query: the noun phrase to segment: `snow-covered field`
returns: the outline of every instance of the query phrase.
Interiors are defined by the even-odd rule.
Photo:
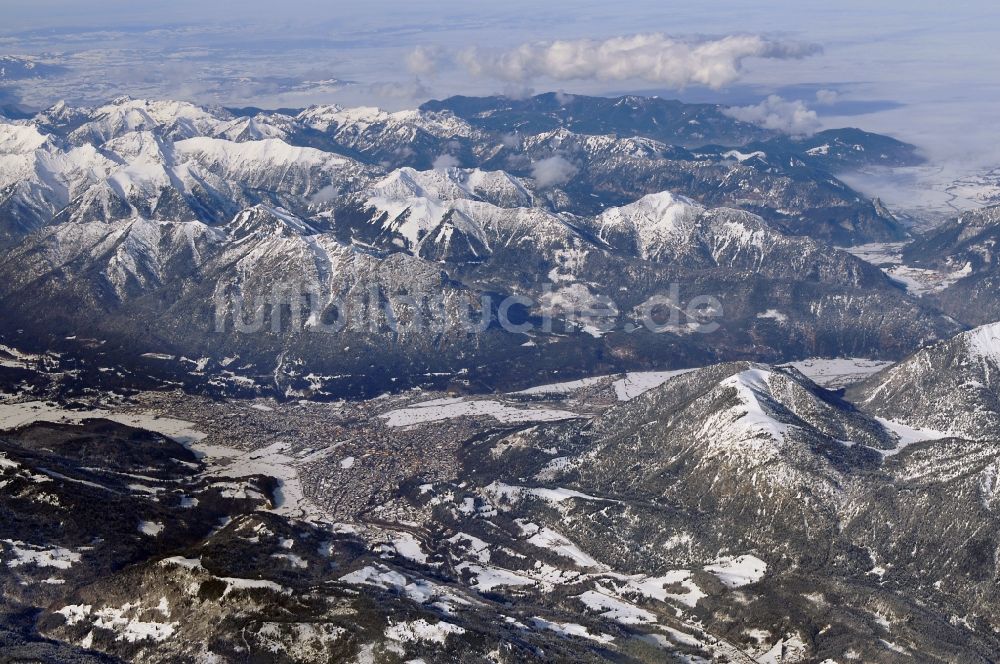
[[[889,277],[906,288],[907,292],[918,297],[930,293],[938,292],[947,288],[959,280],[971,274],[972,267],[968,264],[957,270],[946,272],[904,265],[902,261],[901,250],[905,243],[874,243],[843,248],[848,252],[880,268]]]
[[[449,635],[465,633],[465,629],[454,624],[443,621],[435,623],[430,623],[424,619],[390,625],[384,633],[389,638],[396,641],[425,641],[443,644]]]
[[[971,264],[967,264],[962,268],[952,272],[941,272],[933,270],[902,265],[897,265],[884,270],[892,279],[904,285],[910,294],[920,296],[930,293],[939,292],[949,287],[962,278],[968,276],[972,273]]]
[[[874,265],[881,267],[897,264],[901,261],[901,252],[906,243],[904,242],[896,242],[892,243],[873,243],[843,248],[848,252],[861,259]]]
[[[519,395],[544,396],[561,396],[570,395],[583,389],[599,385],[604,381],[616,378],[610,384],[618,401],[629,401],[677,376],[693,370],[694,369],[681,369],[664,371],[639,371],[607,376],[598,376],[563,382],[539,385],[512,394]]]
[[[192,445],[204,439],[206,434],[195,429],[195,425],[190,422],[146,413],[133,413],[115,412],[101,409],[87,410],[69,410],[41,401],[15,403],[0,403],[0,430],[11,430],[37,422],[66,423],[78,423],[86,419],[101,418],[159,433],[185,445]]]
[[[616,395],[619,401],[628,401],[637,397],[644,393],[661,385],[673,377],[692,371],[693,369],[676,370],[657,372],[629,372],[624,377],[613,384]]]
[[[725,585],[730,588],[737,588],[754,583],[763,578],[767,568],[766,563],[755,556],[749,554],[730,558],[722,558],[710,565],[705,566],[705,570],[715,575]]]
[[[606,377],[599,376],[570,381],[541,385],[512,393],[522,395],[561,395],[570,394],[584,388],[592,386],[601,382]]]
[[[578,567],[593,568],[603,568],[601,563],[583,551],[566,537],[550,528],[535,526],[535,532],[528,540],[532,545],[551,550],[559,555],[572,560]],[[533,527],[534,524],[527,524]]]
[[[451,400],[437,400],[392,411],[380,415],[388,427],[402,427],[468,416],[477,417],[490,417],[502,423],[513,423],[537,421],[541,422],[578,418],[578,414],[563,410],[513,407],[495,400],[467,400],[459,398]]]
[[[591,590],[584,593],[577,597],[587,608],[600,614],[602,618],[615,621],[621,624],[629,625],[655,623],[656,619],[655,615],[651,612],[619,599],[600,592]]]
[[[878,450],[883,456],[888,457],[897,455],[907,447],[914,444],[930,440],[936,440],[948,437],[950,433],[922,428],[915,428],[902,423],[882,418],[876,418],[885,428],[895,434],[898,438],[898,443],[897,447],[891,450]]]
[[[262,449],[248,452],[214,444],[206,440],[207,434],[197,429],[195,423],[149,413],[118,412],[101,409],[81,411],[64,409],[44,402],[0,403],[0,431],[15,429],[35,422],[78,423],[90,418],[101,418],[158,433],[183,444],[208,464],[208,472],[225,477],[243,477],[259,474],[277,478],[279,485],[275,492],[275,512],[299,518],[308,517],[317,518],[323,515],[305,497],[294,458],[283,453],[287,445],[279,442]],[[140,530],[151,537],[156,535],[150,524]]]
[[[819,385],[829,388],[838,388],[860,381],[893,364],[889,361],[877,360],[862,358],[809,358],[809,359],[793,362],[789,364]]]
[[[41,361],[43,356],[24,352],[6,345],[0,343],[0,366],[14,368],[24,368]]]
[[[573,636],[587,639],[603,643],[609,643],[614,640],[612,636],[604,633],[592,633],[585,627],[581,625],[573,623],[558,623],[549,621],[539,617],[535,617],[533,621],[536,628],[550,630],[567,637]]]
[[[232,478],[244,477],[256,474],[265,475],[277,479],[279,484],[275,492],[274,512],[296,518],[324,519],[324,514],[312,502],[306,498],[297,467],[297,460],[285,453],[288,447],[287,443],[277,442],[265,448],[246,452],[214,445],[196,445],[191,448],[204,454],[203,460],[209,464],[209,471],[214,474]]]

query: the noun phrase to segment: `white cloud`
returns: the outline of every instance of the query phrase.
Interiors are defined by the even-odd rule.
[[[330,184],[317,191],[310,199],[310,203],[316,205],[321,205],[334,201],[338,196],[338,190],[335,185]]]
[[[471,74],[519,83],[541,78],[560,80],[593,79],[611,81],[635,79],[682,88],[692,83],[718,88],[736,81],[741,76],[744,59],[752,57],[782,59],[800,58],[819,52],[819,46],[802,42],[777,40],[757,35],[736,35],[710,40],[687,40],[672,38],[659,33],[615,37],[604,40],[587,39],[526,43],[510,50],[497,52],[476,48],[465,49],[456,58]]]
[[[569,181],[577,172],[578,168],[564,157],[558,155],[540,160],[533,163],[531,167],[533,177],[537,185],[542,188],[563,184]]]
[[[444,52],[439,47],[419,45],[406,55],[405,62],[408,71],[416,75],[432,75],[436,73],[444,56]]]
[[[432,168],[435,170],[440,170],[459,166],[459,160],[454,156],[450,154],[442,154],[435,158],[432,164]]]
[[[819,89],[815,94],[817,103],[823,105],[831,105],[835,103],[839,100],[840,95],[838,91],[827,89]]]
[[[725,114],[738,120],[758,125],[762,127],[793,135],[809,135],[815,133],[821,126],[816,112],[810,109],[800,100],[786,100],[776,95],[771,95],[759,104],[750,106],[728,108],[723,110]]]
[[[423,84],[418,78],[411,82],[383,82],[373,83],[363,87],[371,95],[376,99],[414,100],[427,98],[431,93],[430,89]]]
[[[502,92],[503,96],[513,100],[526,99],[534,95],[535,91],[533,87],[520,83],[508,83],[503,86]]]
[[[574,95],[567,93],[560,89],[555,94],[556,101],[562,106],[566,105],[573,101]]]

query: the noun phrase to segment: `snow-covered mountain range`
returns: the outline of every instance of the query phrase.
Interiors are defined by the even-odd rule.
[[[452,98],[402,112],[332,106],[273,112],[121,98],[95,109],[58,105],[23,120],[0,120],[0,579],[0,653],[24,661],[504,663],[539,662],[991,662],[999,650],[1000,340],[996,208],[971,212],[916,238],[877,200],[867,200],[836,178],[846,168],[918,162],[914,146],[851,128],[795,139],[733,119],[720,107],[634,97],[603,99],[559,94],[523,98]]]
[[[99,340],[102,354],[118,362],[149,354],[221,360],[239,356],[248,380],[283,392],[302,390],[306,374],[339,378],[321,382],[321,393],[343,394],[419,382],[429,376],[468,374],[463,380],[508,386],[572,361],[580,370],[690,364],[695,358],[778,360],[838,354],[898,357],[924,342],[958,332],[959,324],[903,291],[880,271],[826,243],[898,239],[906,233],[884,208],[857,195],[830,174],[845,163],[835,152],[754,129],[708,107],[622,97],[615,109],[633,109],[616,120],[599,99],[573,98],[571,108],[541,113],[550,119],[513,125],[509,108],[469,113],[463,104],[392,113],[370,108],[312,107],[299,112],[239,112],[178,102],[119,99],[97,109],[56,105],[30,119],[0,123],[0,236],[6,333],[62,346],[68,337]],[[406,327],[429,319],[439,298],[453,315],[488,300],[493,308],[511,296],[531,302],[516,312],[527,321],[554,316],[557,329],[524,334],[494,324],[478,335]],[[687,320],[651,335],[642,317],[665,299],[712,299],[719,330],[711,339],[693,333]],[[863,132],[843,132],[831,140],[893,163],[915,158],[905,145]],[[280,298],[308,301],[302,324],[289,324],[291,302],[276,302],[275,285],[309,291]],[[376,319],[338,331],[336,340],[302,331],[346,321],[352,315]],[[238,311],[270,332],[233,335]],[[600,330],[576,315],[598,303],[607,312]],[[738,138],[757,143],[724,148],[696,142]],[[369,351],[379,347],[383,366],[373,368]],[[679,129],[705,124],[699,134]]]

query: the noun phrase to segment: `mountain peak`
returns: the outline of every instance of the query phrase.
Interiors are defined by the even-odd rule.
[[[635,202],[618,208],[619,210],[653,215],[671,217],[680,211],[692,209],[700,211],[705,208],[691,198],[668,191],[662,191],[645,195]]]
[[[981,358],[989,358],[1000,364],[1000,321],[978,327],[961,335],[970,353]]]
[[[789,425],[778,419],[771,388],[772,371],[765,368],[750,368],[726,378],[720,383],[720,387],[734,389],[741,405],[733,408],[728,412],[742,411],[731,424],[730,429],[744,436],[756,437],[763,436],[782,441]]]
[[[233,238],[240,239],[253,235],[266,235],[299,236],[314,235],[318,232],[310,225],[292,214],[283,208],[263,204],[259,204],[240,211],[225,228]]]
[[[686,197],[664,191],[647,195],[632,203],[604,211],[597,219],[599,237],[612,243],[615,237],[624,237],[629,244],[633,243],[644,258],[651,258],[663,251],[665,245],[673,238],[686,235],[691,229],[696,218],[704,212],[705,208]]]
[[[444,169],[417,170],[411,167],[403,167],[394,171],[371,187],[369,194],[372,198],[396,200],[404,200],[410,198],[426,198],[437,202],[457,200],[474,200],[488,202],[499,207],[527,207],[532,205],[534,197],[523,181],[504,171],[489,171],[476,168],[470,169],[451,167]]]
[[[23,154],[40,148],[50,140],[50,136],[41,132],[35,127],[30,125],[0,124],[0,154]]]

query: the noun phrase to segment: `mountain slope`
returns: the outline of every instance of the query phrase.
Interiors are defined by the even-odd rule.
[[[102,401],[100,415],[178,431],[203,458],[184,464],[186,451],[153,434],[124,429],[51,404],[7,402],[0,411],[9,420],[60,419],[6,434],[0,470],[33,520],[26,529],[7,519],[0,528],[0,554],[22,582],[9,597],[43,610],[13,625],[25,655],[54,647],[85,660],[95,652],[174,663],[206,655],[315,662],[368,656],[431,661],[737,661],[825,661],[853,651],[863,662],[988,662],[997,648],[997,471],[1000,455],[994,441],[926,435],[918,442],[867,404],[819,387],[795,370],[739,361],[666,375],[639,397],[617,395],[618,374],[517,393],[464,396],[420,390],[331,405],[304,401],[209,399],[172,392],[140,393],[125,401],[91,393],[81,399]],[[93,551],[57,523],[101,503],[101,486],[118,492],[113,499],[152,523],[104,519],[109,538]],[[273,474],[273,499],[248,515],[239,503],[214,502],[212,490],[243,490],[248,498],[268,483],[251,475]],[[244,237],[281,235],[292,222],[260,213],[237,221]],[[192,530],[211,507],[228,509],[233,519],[200,536]],[[102,554],[131,564],[88,574]],[[121,447],[103,469],[78,461]],[[147,467],[157,450],[179,457],[155,472]],[[200,499],[194,507],[176,503],[179,487]],[[48,489],[67,503],[59,508],[39,497]],[[67,559],[66,569],[42,564]]]
[[[1000,438],[1000,324],[992,323],[978,328],[920,350],[905,361],[873,376],[858,388],[857,398],[874,412],[917,429],[929,429],[967,438],[995,440]]]
[[[725,107],[714,104],[689,104],[657,97],[626,96],[611,98],[553,93],[546,93],[520,99],[496,96],[479,98],[458,96],[426,102],[420,109],[438,112],[447,111],[486,131],[535,134],[562,129],[589,135],[614,134],[623,137],[641,137],[687,148],[699,148],[712,145],[753,146],[745,152],[760,149],[790,153],[808,161],[820,163],[832,170],[864,164],[914,165],[922,161],[914,147],[891,138],[855,129],[825,130],[807,138],[792,138],[736,119],[725,113]]]
[[[233,215],[239,207],[264,202],[281,205],[306,217],[344,193],[356,193],[393,169],[407,167],[425,171],[437,164],[506,171],[525,180],[540,177],[538,204],[579,214],[595,214],[605,207],[626,204],[654,191],[677,190],[710,206],[737,206],[759,213],[787,231],[849,244],[902,238],[906,231],[890,217],[830,174],[869,153],[884,162],[893,139],[851,130],[832,130],[800,143],[786,138],[768,138],[751,149],[741,147],[747,140],[722,141],[730,130],[747,139],[769,135],[725,116],[718,108],[631,97],[622,102],[578,97],[586,108],[658,107],[684,127],[700,127],[691,120],[717,126],[714,144],[691,152],[671,133],[640,131],[661,114],[607,113],[597,126],[578,126],[573,122],[499,130],[479,127],[447,110],[416,110],[388,113],[377,109],[318,106],[296,113],[259,111],[249,115],[180,102],[139,100],[122,97],[98,108],[72,108],[60,103],[26,121],[5,124],[4,132],[34,133],[30,138],[0,141],[7,179],[0,180],[0,203],[17,224],[5,232],[15,239],[47,223],[57,213],[63,218],[121,218],[125,212],[193,217],[206,222]],[[525,113],[537,118],[545,114],[536,110]]]
[[[583,372],[602,366],[638,366],[657,361],[686,362],[695,357],[783,359],[798,354],[902,354],[926,340],[955,332],[955,324],[909,298],[876,267],[807,239],[784,235],[753,214],[731,209],[708,209],[665,191],[590,218],[523,206],[536,200],[527,183],[503,173],[461,170],[419,172],[402,169],[308,221],[283,208],[257,204],[233,215],[227,223],[129,218],[118,221],[66,221],[47,228],[8,253],[4,295],[11,326],[101,338],[131,352],[221,358],[239,355],[254,366],[255,381],[288,388],[285,372],[347,377],[352,390],[371,377],[367,349],[382,346],[386,375],[413,382],[430,373],[455,374],[468,369],[471,356],[486,360],[488,380],[506,384],[527,365],[557,367],[570,354]],[[246,187],[255,167],[236,165],[242,175],[232,177]],[[699,295],[706,305],[705,316],[686,305]],[[291,166],[282,171],[289,188],[299,175]],[[483,319],[488,325],[471,335],[468,324]],[[331,339],[350,353],[334,353],[328,345]],[[704,322],[712,322],[713,334],[698,334]],[[257,151],[259,142],[248,142],[234,145]],[[364,389],[381,389],[381,378]]]
[[[995,250],[1000,237],[1000,207],[988,207],[965,212],[920,236],[904,248],[902,257],[905,263],[924,270],[931,270],[948,277],[943,289],[932,294],[931,298],[950,314],[968,324],[979,325],[1000,319],[1000,306],[995,295],[1000,284],[1000,260]]]

